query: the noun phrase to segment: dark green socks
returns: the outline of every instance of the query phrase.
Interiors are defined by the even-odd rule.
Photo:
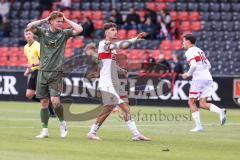
[[[60,106],[56,107],[55,106],[55,110],[54,108],[56,114],[61,122],[64,121],[63,107],[61,104]]]
[[[48,128],[49,113],[48,108],[41,108],[40,113],[42,125],[43,128]]]

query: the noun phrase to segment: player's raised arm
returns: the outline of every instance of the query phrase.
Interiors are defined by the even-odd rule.
[[[140,40],[144,39],[147,35],[147,33],[146,32],[142,32],[140,33],[135,37],[131,39],[121,41],[117,42],[116,43],[117,48],[122,49],[127,49],[128,48],[134,43],[138,40]]]
[[[72,35],[79,35],[83,30],[83,29],[81,25],[74,22],[68,19],[64,16],[64,21],[70,25],[73,29],[73,31]]]
[[[49,17],[47,17],[47,18],[39,20],[38,20],[31,22],[27,25],[27,29],[31,30],[34,34],[35,33],[37,32],[36,26],[38,26],[44,23],[48,23],[49,19]]]

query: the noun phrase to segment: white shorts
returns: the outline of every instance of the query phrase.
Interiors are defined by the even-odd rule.
[[[102,103],[105,105],[115,105],[119,104],[124,103],[124,100],[120,98],[119,93],[117,91],[118,89],[111,85],[107,85],[105,86],[101,86],[98,88],[101,93],[102,99]]]
[[[191,85],[189,91],[189,98],[206,98],[211,96],[212,95],[213,87],[213,81],[211,80],[195,80],[191,82]]]

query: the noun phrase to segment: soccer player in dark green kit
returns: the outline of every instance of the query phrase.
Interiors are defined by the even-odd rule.
[[[44,19],[31,22],[27,25],[27,29],[31,30],[34,34],[38,36],[40,44],[40,66],[37,81],[36,94],[39,99],[40,97],[41,105],[41,109],[40,113],[43,126],[42,130],[39,135],[36,136],[36,138],[43,138],[48,137],[48,125],[49,115],[48,111],[49,95],[50,94],[51,99],[55,112],[58,117],[60,121],[60,135],[62,138],[66,137],[68,132],[66,123],[64,120],[63,107],[60,102],[60,95],[62,90],[63,66],[65,60],[64,55],[67,39],[75,35],[79,35],[83,30],[82,26],[68,19],[64,16],[62,12],[54,11],[48,17]],[[47,30],[38,26],[44,23],[49,23],[50,26]],[[71,27],[71,29],[62,29],[63,24],[64,22],[68,23]]]

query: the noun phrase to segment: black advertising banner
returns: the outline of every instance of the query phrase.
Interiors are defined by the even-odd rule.
[[[136,105],[170,106],[187,106],[188,94],[188,90],[190,85],[190,81],[186,80],[180,80],[176,81],[171,90],[171,81],[167,79],[154,78],[133,77],[128,80],[121,80],[121,84],[125,87],[128,83],[128,89],[126,92],[129,98],[136,99]],[[99,101],[94,98],[96,96],[96,92],[95,88],[97,87],[98,83],[97,81],[91,81],[82,77],[81,74],[74,73],[63,79],[64,85],[62,95],[62,99],[66,98],[70,98],[76,103],[99,103]],[[238,77],[214,77],[213,91],[212,95],[209,100],[218,105],[222,107],[229,108],[240,108],[240,76]],[[23,76],[23,72],[0,72],[0,100],[5,101],[27,101],[25,94],[27,83],[27,78]]]
[[[0,72],[0,100],[9,101],[26,101],[27,99],[25,96],[25,94],[27,86],[27,77],[25,77],[23,76],[23,72]]]

